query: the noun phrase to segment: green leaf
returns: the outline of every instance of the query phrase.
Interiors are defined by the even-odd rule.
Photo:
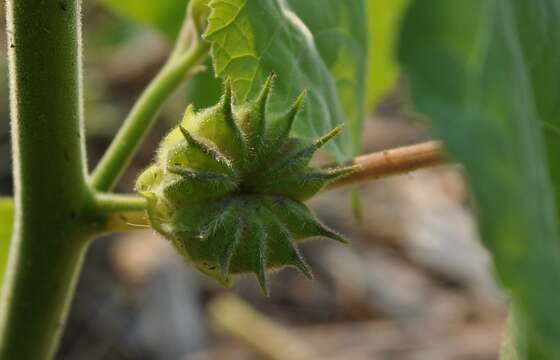
[[[396,56],[396,47],[398,39],[398,31],[402,16],[407,7],[410,2],[409,0],[368,0],[367,5],[369,43],[367,97],[367,109],[374,107],[394,84],[397,79],[399,72],[399,68]]]
[[[547,147],[555,146],[543,132],[543,121],[558,123],[559,85],[556,74],[560,73],[559,23],[560,3],[552,0],[455,0],[415,0],[409,10],[404,21],[400,42],[399,57],[409,81],[411,97],[418,111],[428,117],[437,136],[444,140],[450,155],[464,164],[466,175],[477,201],[482,238],[493,257],[497,275],[505,289],[509,292],[516,307],[516,322],[523,325],[515,336],[518,359],[560,359],[560,317],[556,314],[560,301],[560,241],[556,203],[552,183],[560,186],[557,166],[547,167],[557,162],[559,151],[551,152],[547,161]]]
[[[306,0],[262,0],[258,1],[236,0],[211,0],[210,5],[212,10],[205,36],[212,45],[212,56],[215,73],[222,79],[228,78],[232,79],[237,101],[242,102],[255,96],[266,78],[273,70],[279,76],[274,90],[280,94],[269,105],[270,111],[277,114],[284,113],[301,90],[308,89],[307,104],[295,124],[295,134],[307,138],[316,138],[326,133],[340,123],[348,123],[348,129],[324,150],[340,161],[347,159],[359,152],[365,93],[366,26],[363,0]]]
[[[130,20],[153,28],[159,31],[169,39],[173,39],[177,36],[186,13],[186,7],[189,0],[160,0],[156,1],[146,0],[98,0],[104,5],[116,13]]]
[[[0,198],[0,289],[5,269],[6,263],[8,255],[10,241],[12,232],[13,222],[13,199],[9,198]]]
[[[211,60],[207,59],[204,63],[206,70],[193,74],[187,83],[186,96],[188,103],[192,103],[196,109],[201,109],[209,107],[217,103],[222,95],[222,81],[214,76],[214,73],[212,67]]]

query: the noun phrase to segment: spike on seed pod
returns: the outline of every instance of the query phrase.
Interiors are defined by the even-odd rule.
[[[136,183],[136,191],[148,200],[148,216],[154,229],[173,243],[178,251],[201,272],[213,278],[225,286],[230,286],[235,275],[254,274],[264,294],[268,294],[267,271],[288,267],[295,268],[308,278],[312,278],[311,271],[296,247],[296,243],[311,237],[324,237],[345,243],[345,239],[319,222],[302,202],[315,194],[330,182],[354,172],[357,167],[345,167],[329,169],[317,169],[310,167],[309,163],[314,153],[341,131],[340,125],[313,142],[290,136],[292,126],[305,98],[305,90],[300,94],[285,115],[274,122],[269,121],[266,109],[275,77],[271,73],[256,99],[243,104],[234,104],[231,80],[224,83],[224,93],[219,104],[196,112],[192,106],[188,107],[179,125],[162,140],[154,163],[139,176]]]

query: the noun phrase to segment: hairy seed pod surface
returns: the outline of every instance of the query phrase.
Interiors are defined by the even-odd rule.
[[[254,273],[263,291],[267,293],[267,271],[288,266],[294,267],[310,278],[312,274],[294,243],[315,236],[344,241],[342,237],[320,223],[303,203],[330,182],[353,172],[356,167],[345,167],[329,169],[318,169],[308,166],[313,154],[340,131],[340,126],[314,141],[290,137],[291,126],[303,104],[305,92],[300,95],[285,115],[268,121],[266,107],[274,78],[272,74],[267,80],[259,96],[254,100],[244,104],[234,105],[230,83],[226,81],[224,95],[217,105],[195,113],[193,106],[188,107],[180,124],[167,135],[160,144],[155,162],[137,178],[136,191],[148,199],[148,215],[153,228],[172,242],[179,252],[200,271],[227,286],[231,285],[232,275]]]

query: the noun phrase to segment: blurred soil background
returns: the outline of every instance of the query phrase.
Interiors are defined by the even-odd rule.
[[[110,360],[334,359],[433,360],[446,359],[483,360],[497,359],[505,317],[505,298],[493,283],[488,255],[479,244],[472,203],[458,166],[442,166],[358,186],[362,207],[361,221],[352,214],[351,188],[324,193],[311,201],[310,205],[323,221],[353,241],[349,246],[327,241],[310,241],[301,246],[316,278],[312,283],[293,270],[287,269],[270,276],[271,296],[262,296],[254,278],[241,279],[231,290],[225,290],[187,267],[166,241],[147,230],[100,239],[91,246],[79,284],[58,360]],[[105,150],[137,96],[165,59],[170,46],[157,34],[127,22],[89,1],[84,9],[85,107],[89,163],[91,168]],[[363,131],[365,153],[431,139],[429,131],[404,111],[404,105],[398,87],[377,108],[370,111]],[[117,190],[130,193],[136,175],[151,161],[156,145],[166,131],[181,118],[186,102],[188,90],[182,87],[167,103],[156,125]],[[0,195],[12,193],[6,59],[4,55],[0,62]],[[7,47],[3,36],[0,48]]]

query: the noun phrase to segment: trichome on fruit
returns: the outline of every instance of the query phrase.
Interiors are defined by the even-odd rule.
[[[188,107],[179,125],[164,138],[159,147],[155,162],[140,175],[135,190],[148,199],[148,215],[153,228],[172,242],[179,252],[200,271],[227,286],[231,285],[232,275],[254,273],[263,291],[267,293],[267,271],[288,266],[294,267],[311,279],[311,271],[294,243],[312,237],[323,237],[345,242],[342,237],[319,222],[303,203],[330,182],[354,172],[357,167],[342,167],[327,169],[312,168],[309,163],[314,153],[340,131],[340,126],[314,141],[290,136],[293,123],[304,102],[305,92],[301,93],[286,114],[271,120],[267,114],[267,104],[275,78],[270,75],[257,98],[242,104],[235,105],[230,82],[226,80],[224,93],[219,103],[212,107],[195,112],[192,105]]]

